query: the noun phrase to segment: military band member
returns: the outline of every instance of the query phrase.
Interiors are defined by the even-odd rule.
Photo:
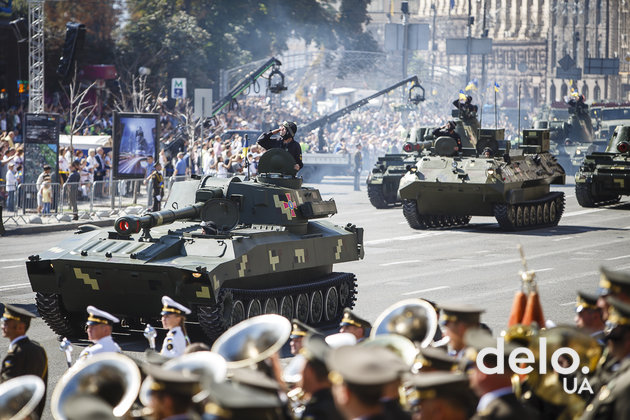
[[[485,310],[465,304],[444,304],[439,306],[442,312],[440,319],[445,335],[449,337],[449,341],[448,346],[450,355],[455,357],[461,359],[466,346],[464,339],[465,334],[468,330],[480,328],[480,319],[481,315]]]
[[[608,309],[609,305],[606,298],[610,296],[614,297],[626,303],[630,303],[630,273],[609,270],[601,266],[600,273],[599,292],[600,296],[597,303],[600,308],[602,308],[602,315],[605,322],[608,315]]]
[[[467,376],[462,374],[435,371],[414,375],[406,375],[405,380],[405,385],[408,390],[407,400],[413,411],[412,419],[431,420],[435,419],[450,420],[467,420],[475,414],[476,406],[478,401],[470,388]]]
[[[96,354],[102,353],[113,352],[121,353],[121,348],[114,341],[111,335],[113,328],[113,324],[121,321],[118,318],[105,311],[100,310],[93,306],[88,306],[87,309],[88,316],[86,324],[88,338],[93,344],[82,351],[79,356],[79,360],[84,360],[89,358]]]
[[[518,400],[513,390],[512,383],[513,372],[509,368],[508,357],[517,346],[509,342],[505,343],[503,354],[498,355],[491,353],[486,355],[482,361],[487,368],[497,368],[498,357],[503,357],[504,365],[503,373],[485,373],[481,370],[477,360],[477,353],[483,349],[496,348],[497,342],[486,331],[479,329],[471,329],[465,333],[465,342],[469,349],[466,354],[470,362],[467,366],[467,371],[472,389],[480,399],[477,408],[477,412],[471,419],[476,420],[486,419],[525,420],[535,420],[540,418],[539,413],[530,407],[525,405]]]
[[[292,319],[292,330],[290,336],[290,342],[289,340],[291,354],[294,355],[300,354],[299,353],[302,348],[303,339],[309,334],[320,335],[318,331],[302,322],[297,319]]]
[[[300,352],[306,360],[302,373],[302,390],[307,394],[311,396],[302,414],[302,420],[323,420],[327,419],[336,420],[340,420],[344,418],[335,406],[331,389],[332,385],[328,376],[329,372],[326,366],[326,358],[331,349],[322,336],[310,334],[304,338],[302,350],[301,348]]]
[[[602,309],[597,306],[598,296],[594,294],[587,293],[582,291],[577,291],[575,323],[577,327],[583,330],[598,340],[599,343],[603,346],[605,323],[602,314]]]
[[[388,418],[381,399],[384,385],[393,382],[401,376],[402,372],[398,369],[401,361],[391,351],[378,347],[350,346],[344,346],[332,350],[327,358],[327,365],[330,371],[329,377],[333,385],[332,390],[336,406],[346,419],[379,420],[384,420]]]
[[[172,358],[184,354],[186,347],[190,342],[185,329],[185,316],[191,313],[190,309],[180,304],[167,296],[162,296],[162,302],[161,321],[163,326],[168,332],[162,346],[161,355]]]
[[[29,339],[26,334],[30,326],[30,322],[34,315],[28,311],[19,307],[7,304],[4,308],[4,312],[1,319],[3,336],[10,340],[8,351],[2,362],[0,370],[0,383],[24,375],[34,375],[39,377],[43,380],[45,385],[47,385],[48,373],[48,365],[47,356],[44,348],[37,343]],[[36,411],[39,417],[42,415],[46,398],[42,398],[38,406]]]
[[[185,420],[192,419],[198,419],[199,415],[193,411],[193,404],[192,397],[201,390],[199,376],[194,374],[181,371],[170,371],[154,365],[146,364],[143,368],[148,377],[144,381],[148,381],[147,386],[150,390],[149,397],[149,407],[152,411],[152,418],[156,420],[169,419]]]
[[[616,367],[612,369],[612,373],[609,380],[601,386],[582,416],[582,420],[599,419],[625,419],[630,418],[630,373],[630,304],[624,302],[613,297],[607,298],[610,313],[607,322],[606,337],[607,345],[609,352],[617,361]]]
[[[340,323],[340,327],[339,332],[344,332],[353,334],[357,339],[357,343],[367,338],[370,334],[371,324],[366,320],[361,318],[354,313],[348,308],[344,308],[344,313],[342,319]]]
[[[427,347],[427,348],[420,348],[413,367],[415,371],[425,373],[438,371],[447,372],[454,372],[458,366],[458,360],[454,357],[450,355],[444,350],[440,348]]]

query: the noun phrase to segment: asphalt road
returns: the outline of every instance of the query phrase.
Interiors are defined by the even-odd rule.
[[[566,193],[567,206],[559,225],[552,229],[543,229],[514,233],[502,232],[493,217],[473,217],[468,227],[453,230],[415,231],[407,225],[400,208],[377,210],[370,206],[364,186],[362,192],[353,192],[351,177],[327,178],[318,187],[325,198],[334,197],[339,209],[333,220],[342,226],[349,222],[365,228],[365,260],[336,266],[334,270],[356,273],[359,285],[358,300],[355,309],[357,313],[372,321],[388,306],[402,299],[420,297],[438,302],[464,302],[486,308],[482,318],[497,334],[505,327],[515,291],[520,287],[519,271],[522,267],[517,245],[522,244],[527,258],[528,268],[535,271],[545,316],[557,323],[573,323],[575,291],[579,289],[596,292],[600,264],[615,270],[630,270],[630,206],[628,202],[606,208],[586,209],[580,207],[575,198],[573,179],[568,177],[566,186],[552,188]],[[24,262],[28,256],[48,248],[73,232],[58,232],[43,234],[0,238],[0,301],[25,305],[35,312],[34,296],[27,279]],[[39,318],[32,325],[29,336],[44,345],[49,356],[50,372],[48,399],[55,384],[66,368],[64,355],[58,350],[57,338]],[[127,354],[141,358],[147,343],[142,336],[117,337]],[[0,357],[6,353],[9,342],[5,339],[0,342]],[[74,345],[74,358],[87,342]],[[51,418],[48,412],[43,418]]]

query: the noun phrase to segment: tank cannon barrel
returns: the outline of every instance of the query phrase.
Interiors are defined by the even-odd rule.
[[[138,233],[143,229],[147,229],[158,226],[172,223],[177,220],[195,218],[199,217],[201,210],[205,204],[203,201],[180,209],[169,210],[164,210],[148,213],[142,216],[124,216],[117,219],[114,226],[116,231],[120,234],[127,236],[133,234]]]
[[[420,152],[426,149],[433,147],[434,141],[432,140],[429,140],[425,141],[421,141],[413,143],[412,142],[408,142],[403,145],[403,150],[408,153],[415,152]]]

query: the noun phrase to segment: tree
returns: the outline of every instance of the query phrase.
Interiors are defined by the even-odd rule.
[[[86,99],[89,90],[94,87],[96,82],[94,82],[88,86],[82,85],[78,80],[76,67],[70,84],[66,87],[62,87],[69,104],[67,126],[69,127],[70,143],[71,150],[74,150],[73,145],[73,136],[81,131],[88,123],[91,116],[96,108],[96,104],[90,104]]]

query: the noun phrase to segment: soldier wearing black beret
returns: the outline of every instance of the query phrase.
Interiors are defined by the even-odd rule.
[[[26,375],[34,375],[39,377],[43,380],[45,385],[47,385],[48,373],[48,367],[47,356],[44,348],[37,343],[29,339],[26,335],[27,330],[29,329],[31,320],[35,315],[26,310],[13,305],[6,304],[4,308],[4,312],[1,319],[3,336],[7,338],[11,341],[6,355],[2,362],[0,370],[0,383],[19,376]],[[36,411],[41,418],[46,399],[43,397]]]
[[[339,332],[345,332],[353,334],[357,339],[357,341],[361,341],[369,336],[371,325],[368,321],[359,317],[348,308],[344,308],[344,313],[342,319],[340,323],[340,328]]]

